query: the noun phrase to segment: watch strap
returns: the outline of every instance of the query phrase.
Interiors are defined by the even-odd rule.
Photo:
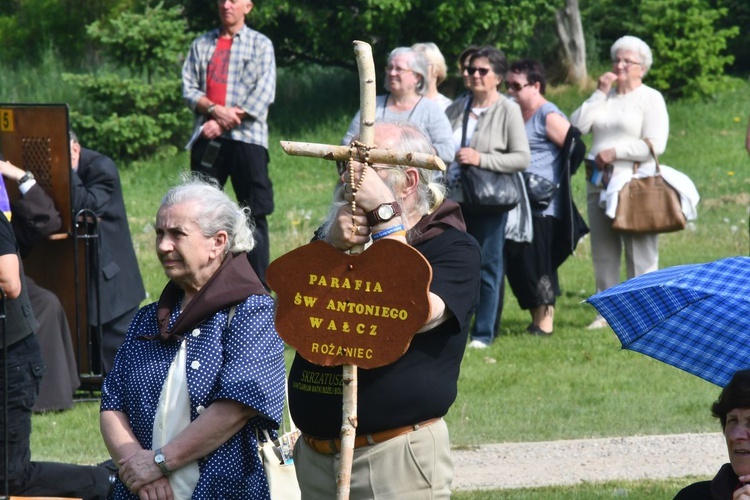
[[[374,226],[381,222],[386,222],[397,216],[400,216],[402,213],[400,205],[394,201],[395,202],[381,204],[373,210],[366,213],[366,217],[368,222],[370,226]],[[380,208],[384,206],[390,206],[393,211],[391,216],[387,218],[384,218],[379,215]]]
[[[161,471],[164,476],[168,476],[171,472],[167,467],[165,461],[166,463],[166,458],[162,452],[161,448],[155,449],[154,461]],[[157,460],[157,457],[161,457],[161,460]]]
[[[20,185],[27,181],[35,179],[35,177],[32,172],[28,171],[26,171],[24,175],[20,178],[18,180],[18,184]]]

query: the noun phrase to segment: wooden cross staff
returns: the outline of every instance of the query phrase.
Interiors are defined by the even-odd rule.
[[[282,141],[281,145],[286,154],[320,158],[333,161],[346,161],[355,160],[365,163],[383,163],[391,165],[403,165],[445,171],[445,165],[439,157],[433,155],[374,148],[370,149],[320,144]],[[337,499],[344,500],[349,498],[352,464],[357,422],[357,363],[343,363],[343,397],[340,465],[337,478]],[[375,73],[370,44],[354,40],[353,45],[359,72],[360,90],[360,125],[359,142],[367,146],[374,145],[375,105]],[[271,265],[267,278],[271,285],[279,284],[280,288],[285,288],[290,266],[280,263],[287,256],[283,256]],[[401,326],[412,329],[402,350],[382,364],[392,363],[405,352],[413,335],[423,323],[420,313],[425,313],[429,318],[429,302],[425,299],[426,306],[412,314],[419,323]],[[298,256],[285,262],[309,262],[331,250],[324,242],[322,247],[317,247],[303,261]],[[293,310],[288,315],[277,314],[277,328],[284,339],[289,342],[284,323],[292,323]],[[391,244],[400,246],[424,260],[420,253],[401,243],[385,240],[377,245],[384,249]],[[425,291],[428,291],[431,272],[429,265],[424,261],[426,272],[422,274]],[[355,255],[364,251],[358,247],[350,249],[350,254]],[[334,365],[330,359],[326,358],[318,364]],[[311,362],[317,362],[306,357],[298,345],[291,344]],[[362,270],[366,265],[363,259],[356,267]],[[355,267],[349,263],[349,270]],[[364,362],[359,364],[368,367]],[[281,271],[282,266],[286,272]]]

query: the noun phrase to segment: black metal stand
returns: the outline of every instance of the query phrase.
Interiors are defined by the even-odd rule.
[[[9,498],[9,452],[8,411],[8,363],[6,325],[6,295],[3,289],[0,287],[0,324],[2,324],[3,366],[4,373],[3,378],[4,389],[3,390],[3,443],[4,465],[3,494],[0,499],[4,500]]]
[[[103,379],[103,351],[99,278],[100,254],[100,242],[98,224],[98,220],[95,213],[88,209],[82,209],[74,216],[75,226],[75,243],[74,247],[76,315],[75,321],[76,327],[78,358],[82,359],[85,355],[89,362],[89,374],[81,377],[82,387],[99,388]],[[88,320],[86,321],[88,332],[85,353],[82,354],[80,306],[79,257],[79,241],[84,241],[84,273],[87,292],[85,297],[87,308],[93,303],[88,299],[92,292],[95,293],[96,325],[92,326]],[[89,318],[92,316],[87,312]],[[98,363],[97,367],[94,361]]]

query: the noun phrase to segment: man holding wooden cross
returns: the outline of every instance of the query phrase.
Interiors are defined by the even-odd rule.
[[[329,220],[318,233],[319,237],[341,251],[383,239],[394,239],[410,245],[425,257],[432,269],[432,280],[429,287],[430,315],[404,355],[394,363],[378,368],[359,370],[358,391],[358,418],[351,478],[351,498],[449,498],[453,472],[447,426],[442,419],[455,400],[460,366],[466,343],[470,319],[477,300],[479,283],[480,251],[477,242],[465,232],[465,224],[458,205],[444,198],[444,187],[433,180],[433,171],[414,167],[350,162],[342,171],[343,188],[339,190]],[[304,498],[327,499],[336,498],[342,409],[342,366],[329,367],[312,364],[297,354],[289,375],[289,400],[292,417],[304,436],[295,445],[294,456],[298,479]],[[416,128],[407,124],[380,123],[375,125],[375,143],[378,148],[433,154],[434,150],[428,139]],[[356,207],[352,213],[352,191],[355,191]]]

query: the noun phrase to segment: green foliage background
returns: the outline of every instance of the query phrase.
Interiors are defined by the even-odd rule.
[[[85,137],[92,148],[108,152],[119,157],[142,157],[154,154],[162,144],[179,144],[186,123],[190,122],[191,114],[182,103],[180,72],[183,54],[194,34],[189,32],[180,7],[165,9],[160,4],[153,8],[147,7],[143,13],[123,12],[113,19],[95,21],[87,29],[88,36],[100,45],[105,59],[111,63],[98,68],[95,72],[79,74],[63,73],[63,80],[78,89],[81,104],[71,111],[71,125],[81,137]]]
[[[37,0],[7,0],[0,5],[0,62],[7,66],[34,65],[42,56],[60,60],[62,82],[71,88],[71,123],[90,146],[126,158],[141,158],[154,154],[170,154],[183,144],[189,133],[190,114],[181,101],[180,69],[192,37],[217,25],[217,3],[204,0]],[[503,49],[510,59],[531,57],[543,60],[553,81],[561,61],[554,20],[555,11],[564,5],[564,0],[262,0],[250,15],[249,23],[273,39],[279,66],[322,65],[354,69],[350,42],[356,39],[371,43],[377,68],[384,67],[387,53],[394,47],[425,41],[437,42],[450,66],[462,49],[471,44],[493,44]],[[581,0],[581,9],[590,63],[596,66],[607,57],[611,42],[625,34],[636,34],[650,44],[656,57],[649,83],[672,97],[711,98],[724,83],[724,68],[749,69],[748,34],[739,32],[737,25],[750,25],[750,8],[741,0]],[[442,90],[451,96],[461,85],[454,75]]]

